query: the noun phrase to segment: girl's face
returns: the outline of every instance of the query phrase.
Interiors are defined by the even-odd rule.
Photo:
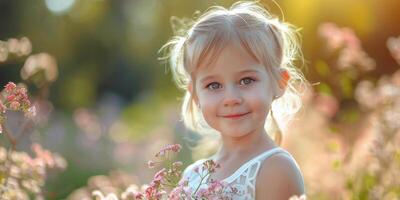
[[[262,130],[274,96],[278,93],[274,90],[272,84],[273,79],[268,73],[265,67],[256,60],[241,47],[237,44],[228,44],[222,51],[217,59],[212,63],[206,66],[204,64],[200,65],[194,73],[196,83],[194,99],[200,107],[203,115],[207,123],[213,128],[220,132],[223,136],[238,137],[251,133]]]

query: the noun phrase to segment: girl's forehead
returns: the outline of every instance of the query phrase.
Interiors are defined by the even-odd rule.
[[[198,78],[202,77],[211,76],[224,76],[237,75],[251,73],[256,73],[261,74],[266,72],[265,68],[262,64],[256,63],[253,64],[247,65],[238,65],[234,67],[233,66],[223,65],[211,67],[208,69],[199,69],[196,74]]]
[[[214,52],[218,54],[211,55],[207,55],[203,61],[199,65],[196,70],[197,72],[208,73],[221,71],[224,72],[232,72],[243,71],[253,69],[260,70],[266,68],[259,62],[257,58],[250,53],[241,45],[237,43],[232,42],[223,47],[220,52]]]

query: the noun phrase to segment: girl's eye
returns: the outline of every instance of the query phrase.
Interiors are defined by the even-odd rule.
[[[254,79],[247,77],[245,78],[243,78],[240,82],[241,85],[246,85],[251,83],[255,81]]]
[[[220,84],[216,82],[214,82],[209,84],[205,87],[212,90],[215,90],[220,88]]]

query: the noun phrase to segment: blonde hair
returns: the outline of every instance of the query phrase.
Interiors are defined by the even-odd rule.
[[[275,78],[277,85],[280,78],[280,69],[284,69],[288,71],[291,78],[288,83],[285,93],[279,98],[273,101],[271,108],[271,115],[268,115],[265,125],[268,134],[275,130],[275,140],[279,145],[282,137],[280,127],[284,127],[300,108],[301,104],[300,92],[296,89],[295,84],[307,83],[300,70],[294,66],[294,61],[302,57],[299,43],[299,39],[297,31],[293,25],[281,21],[277,18],[272,16],[260,3],[251,1],[241,1],[233,4],[229,9],[219,6],[212,6],[203,14],[193,20],[185,18],[181,19],[174,17],[171,18],[172,26],[175,35],[163,46],[161,47],[160,51],[164,51],[165,55],[161,60],[169,60],[169,64],[177,87],[185,91],[181,113],[183,121],[187,128],[203,134],[212,133],[216,132],[206,123],[200,110],[196,104],[192,95],[188,90],[189,85],[193,77],[192,73],[203,61],[207,61],[211,62],[217,58],[225,45],[232,41],[238,41],[244,49],[266,67],[267,71]]]

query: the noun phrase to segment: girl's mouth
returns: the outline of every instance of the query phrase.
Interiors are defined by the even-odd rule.
[[[238,114],[228,115],[222,116],[225,118],[233,119],[237,119],[242,117],[250,113],[251,112],[247,112],[247,113]]]

